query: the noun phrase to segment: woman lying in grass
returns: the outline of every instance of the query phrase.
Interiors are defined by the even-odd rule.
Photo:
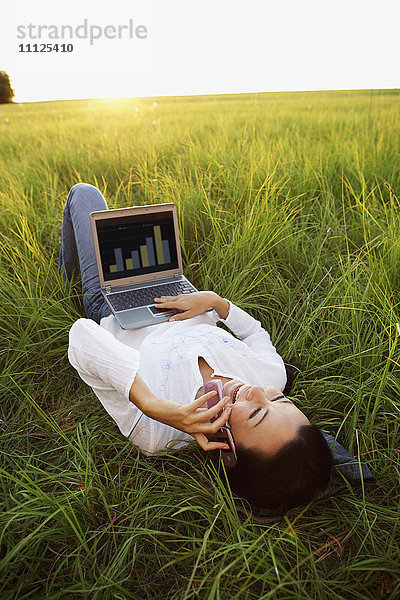
[[[226,470],[232,490],[258,507],[286,509],[308,502],[318,491],[327,487],[331,476],[332,454],[322,434],[285,394],[289,392],[285,365],[260,322],[231,302],[210,291],[154,299],[155,306],[182,311],[166,322],[133,330],[123,330],[111,314],[101,294],[94,252],[89,216],[91,211],[107,209],[104,198],[94,186],[79,183],[71,189],[63,212],[62,243],[59,260],[59,273],[69,280],[80,267],[84,305],[88,319],[78,319],[70,329],[68,358],[82,379],[90,386],[121,431],[148,456],[158,454],[167,447],[184,448],[194,438],[204,451],[228,449],[227,444],[209,440],[224,424],[229,426],[236,446],[237,465]],[[223,382],[223,398],[211,409],[207,409],[207,401],[215,392],[204,394],[203,385],[213,377]],[[235,336],[216,326],[218,321],[225,323]],[[209,420],[222,410],[221,416],[211,424]]]

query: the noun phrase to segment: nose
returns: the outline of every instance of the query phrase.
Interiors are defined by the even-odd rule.
[[[247,393],[245,389],[245,397],[247,401],[262,402],[266,405],[273,403],[276,396],[280,397],[281,393],[279,389],[278,389],[273,386],[267,386],[263,387],[258,385],[253,385],[249,387]]]
[[[258,400],[262,398],[265,399],[265,395],[263,387],[262,387],[258,385],[254,385],[249,388],[246,399],[249,401]]]

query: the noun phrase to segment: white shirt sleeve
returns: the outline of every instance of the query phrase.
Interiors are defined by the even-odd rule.
[[[236,337],[246,343],[253,351],[258,356],[281,363],[284,368],[283,360],[277,352],[271,341],[269,333],[262,327],[261,322],[255,319],[248,313],[225,298],[229,304],[229,311],[226,319],[220,319],[231,331]]]
[[[92,388],[94,384],[100,389],[113,389],[129,401],[129,392],[140,365],[140,355],[138,351],[122,343],[93,320],[80,318],[72,326],[69,333],[69,340],[68,357],[71,364],[78,372],[82,379]]]
[[[69,333],[68,359],[84,382],[92,388],[106,410],[115,421],[123,435],[128,436],[140,418],[140,428],[148,426],[149,419],[129,400],[129,392],[140,366],[140,353],[135,349],[128,346],[117,340],[114,336],[92,320],[80,318],[72,326]],[[150,432],[142,431],[142,436],[148,438]]]

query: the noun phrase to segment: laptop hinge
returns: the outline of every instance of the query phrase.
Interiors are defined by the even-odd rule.
[[[175,275],[174,273],[174,277],[181,277],[181,274],[180,273],[176,273]]]
[[[111,292],[112,288],[112,287],[108,285],[109,286],[105,286],[105,293],[107,294]]]

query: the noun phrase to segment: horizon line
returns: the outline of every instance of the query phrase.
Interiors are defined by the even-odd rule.
[[[265,94],[321,92],[354,92],[367,91],[371,92],[378,91],[400,91],[400,88],[324,88],[280,90],[257,91],[241,92],[212,92],[192,94],[193,93],[175,94],[145,95],[131,96],[120,96],[116,97],[108,96],[81,97],[71,98],[60,98],[37,100],[14,100],[8,104],[42,103],[45,102],[61,102],[83,100],[119,100],[153,98],[170,98],[216,96],[258,95]]]

